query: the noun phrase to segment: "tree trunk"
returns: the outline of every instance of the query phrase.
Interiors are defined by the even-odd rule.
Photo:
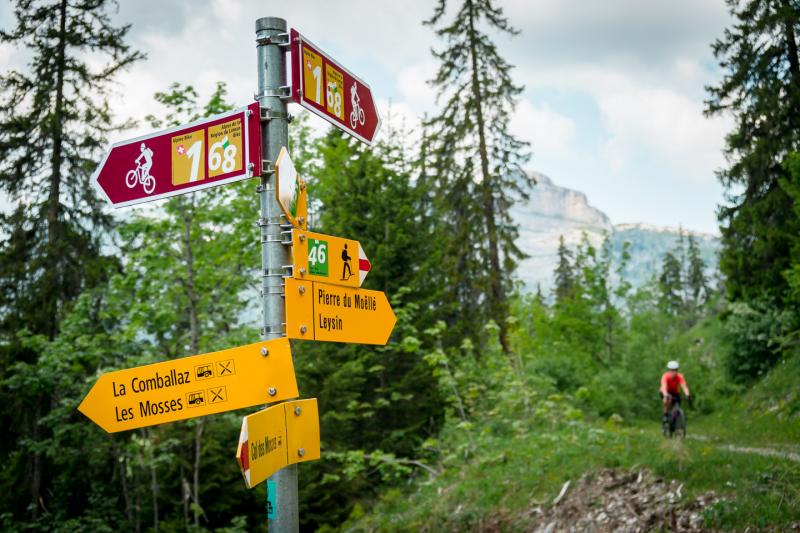
[[[153,528],[156,533],[159,529],[159,520],[158,495],[159,489],[155,456],[156,452],[152,437],[148,428],[142,428],[140,432],[141,435],[144,440],[150,441],[151,445],[149,448],[151,453],[148,459],[150,470],[150,478],[151,502],[153,517]]]
[[[139,487],[136,474],[137,469],[133,469],[133,478],[132,480],[134,489],[135,499],[134,527],[134,531],[137,533],[140,533],[141,529],[141,492],[138,487]]]
[[[613,361],[613,317],[608,307],[611,303],[606,303],[607,307],[606,314],[607,312],[606,321],[606,335],[607,357],[608,364],[611,365]]]
[[[60,274],[57,264],[59,257],[56,247],[60,244],[59,220],[61,207],[60,202],[61,169],[63,157],[63,116],[65,73],[67,0],[62,0],[59,9],[59,37],[57,51],[54,108],[50,131],[52,143],[51,162],[47,207],[47,259],[48,271],[45,275],[57,281]],[[50,316],[50,335],[51,339],[57,335],[57,315],[61,300],[61,291],[59,290],[49,298]],[[59,284],[54,280],[52,288],[57,288]]]
[[[121,485],[125,507],[126,516],[128,520],[129,526],[132,530],[134,528],[131,504],[126,475],[127,471],[126,465],[128,460],[124,456],[120,456],[118,446],[113,442],[113,447],[115,454],[115,459],[119,467],[119,472],[121,483]]]
[[[791,86],[793,90],[788,99],[789,105],[794,107],[793,111],[791,115],[794,119],[793,126],[798,128],[798,116],[800,113],[800,58],[798,55],[798,48],[795,30],[794,29],[795,20],[787,16],[784,20],[785,35],[790,74],[791,74]],[[783,5],[786,10],[792,9],[789,4],[788,0],[784,0]]]
[[[46,254],[48,268],[44,275],[53,278],[58,276],[58,268],[53,264],[56,260],[55,247],[58,242],[57,230],[60,206],[60,171],[62,156],[62,115],[63,111],[66,32],[67,0],[62,0],[59,9],[59,45],[58,43],[55,101],[55,107],[51,130],[53,146],[51,158],[51,166],[50,187],[47,205],[47,227],[48,243]],[[36,520],[43,505],[41,494],[43,481],[44,459],[39,451],[33,451],[31,458],[30,492],[32,501],[32,518]],[[54,339],[57,333],[57,315],[60,293],[49,295],[49,339]],[[44,414],[42,407],[48,398],[39,392],[35,400],[35,417],[32,424],[32,441],[37,442],[40,437],[39,421]]]
[[[204,418],[199,418],[195,431],[195,440],[193,475],[193,499],[195,504],[194,511],[194,523],[195,527],[199,527],[199,519],[201,511],[199,501],[200,473],[201,442],[204,426]]]
[[[159,484],[158,486],[157,471],[154,461],[150,464],[151,472],[151,492],[152,496],[153,518],[153,525],[154,531],[159,532],[159,519],[158,498]]]
[[[787,46],[787,51],[790,68],[790,72],[795,83],[800,83],[800,58],[798,55],[798,49],[794,27],[796,21],[790,18],[784,20],[785,31]],[[786,0],[784,0],[783,4],[786,9],[791,9],[790,3]]]
[[[503,284],[503,273],[501,269],[499,257],[499,247],[495,216],[495,207],[493,195],[493,180],[490,174],[485,121],[483,114],[483,102],[479,77],[475,31],[474,8],[472,0],[467,0],[469,12],[469,40],[472,75],[471,81],[473,96],[476,101],[476,118],[482,179],[481,183],[483,208],[485,213],[490,269],[489,308],[493,319],[497,321],[500,329],[499,340],[505,353],[510,351],[507,328],[507,322]]]
[[[190,325],[190,343],[192,354],[199,354],[199,336],[198,297],[195,287],[195,276],[191,230],[195,206],[193,197],[189,203],[184,214],[184,257],[187,269],[187,279],[186,288],[188,303],[188,310]],[[200,418],[197,423],[194,438],[194,454],[192,484],[192,496],[194,503],[193,519],[195,527],[199,527],[200,507],[200,472],[201,442],[204,426],[204,418]]]
[[[185,477],[185,473],[182,465],[181,467],[181,495],[182,501],[184,526],[185,530],[189,530],[189,507],[190,491],[188,482]]]

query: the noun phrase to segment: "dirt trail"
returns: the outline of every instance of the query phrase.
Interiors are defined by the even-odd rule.
[[[796,462],[800,462],[800,453],[780,448],[776,446],[766,447],[738,446],[739,445],[717,443],[716,440],[703,435],[693,435],[689,434],[686,438],[714,443],[715,447],[722,450],[742,453],[746,453],[769,457],[778,457]]]

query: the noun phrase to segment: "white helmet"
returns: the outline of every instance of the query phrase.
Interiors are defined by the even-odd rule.
[[[676,370],[679,368],[679,364],[677,361],[673,360],[667,363],[667,368],[671,370]]]

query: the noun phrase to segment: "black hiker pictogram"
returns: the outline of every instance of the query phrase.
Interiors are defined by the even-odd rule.
[[[348,255],[347,248],[347,244],[344,244],[344,248],[341,255],[343,262],[343,267],[342,280],[348,280],[352,275],[352,270],[350,264],[352,258]],[[345,272],[348,274],[345,277]]]

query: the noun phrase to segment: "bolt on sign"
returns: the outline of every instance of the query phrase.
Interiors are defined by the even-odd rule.
[[[292,231],[293,275],[295,279],[329,283],[357,288],[361,286],[371,268],[371,264],[361,246],[359,241],[295,229]]]
[[[285,282],[286,318],[286,330],[288,338],[323,341],[383,345],[387,343],[396,321],[396,317],[386,297],[383,292],[287,278]]]
[[[190,123],[114,144],[92,176],[92,181],[103,197],[117,208],[191,192],[261,175],[261,147],[259,105],[254,103],[248,106]]]
[[[306,399],[286,402],[268,408],[243,418],[236,458],[239,463],[247,487],[252,488],[264,481],[274,473],[287,465],[320,459],[320,439],[317,399]]]
[[[283,338],[246,345],[235,348],[106,373],[100,376],[77,409],[106,431],[110,433],[177,421],[297,397],[298,391],[288,339]]]
[[[356,76],[314,45],[294,29],[290,29],[290,46],[292,81],[291,93],[294,101],[314,113],[368,145],[372,144],[380,124],[380,118],[369,86]]]

